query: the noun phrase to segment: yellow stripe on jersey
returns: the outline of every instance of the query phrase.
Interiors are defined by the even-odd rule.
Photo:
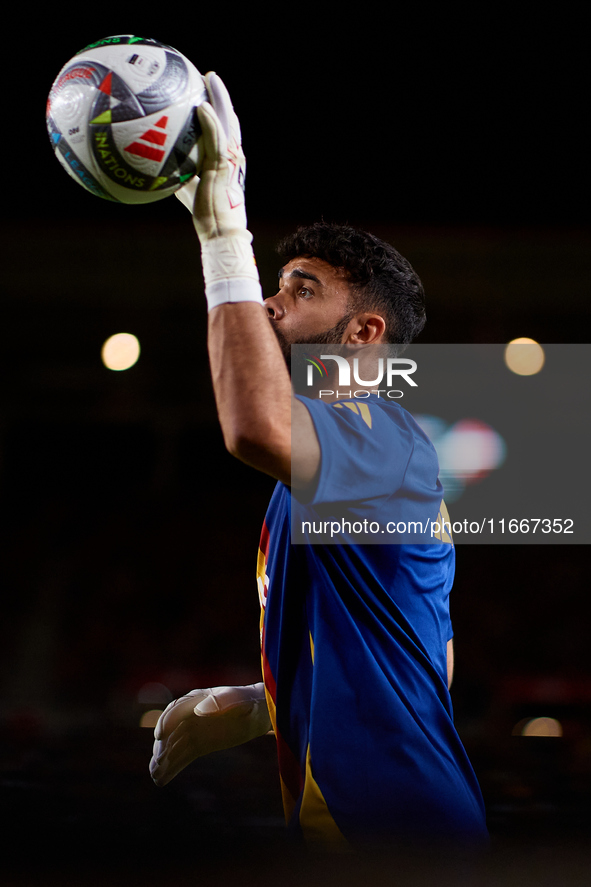
[[[446,506],[444,500],[441,500],[440,508],[437,518],[438,531],[432,535],[439,540],[439,541],[453,545],[453,540],[451,532],[451,524],[448,511]]]
[[[344,402],[346,403],[337,403],[333,405],[336,408],[343,408],[343,406],[348,407],[351,411],[360,416],[370,429],[372,428],[372,419],[368,404],[362,403]]]
[[[358,406],[360,414],[365,423],[366,423],[371,430],[372,427],[372,423],[370,410],[368,405],[364,403],[360,403]]]
[[[280,786],[282,803],[286,825],[288,825],[292,817],[296,804],[296,801],[289,790],[280,774]]]
[[[310,844],[321,844],[339,847],[341,844],[344,848],[347,844],[346,840],[332,817],[322,793],[312,774],[310,748],[308,744],[306,759],[305,780],[299,818],[304,838]]]

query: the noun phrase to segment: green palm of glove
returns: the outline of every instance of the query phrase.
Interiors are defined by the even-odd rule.
[[[157,786],[165,786],[184,768],[198,757],[242,744],[268,732],[271,728],[263,683],[234,687],[227,686],[195,690],[169,704],[160,717],[154,731],[155,739],[152,758],[150,762],[150,773]]]

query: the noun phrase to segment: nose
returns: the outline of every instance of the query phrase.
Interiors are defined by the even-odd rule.
[[[281,296],[281,292],[278,292],[275,296],[267,298],[264,303],[270,318],[276,321],[285,316],[286,312],[286,307],[284,299]]]

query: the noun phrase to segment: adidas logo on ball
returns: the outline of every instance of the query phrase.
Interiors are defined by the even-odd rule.
[[[165,146],[167,136],[165,131],[168,121],[168,116],[163,116],[154,124],[154,128],[150,128],[141,136],[139,141],[133,141],[129,146],[124,149],[127,153],[155,161],[160,162],[164,159],[165,151],[161,148],[156,146]]]

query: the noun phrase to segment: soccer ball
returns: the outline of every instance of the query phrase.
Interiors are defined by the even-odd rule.
[[[61,70],[54,82],[48,97],[46,119],[50,142],[60,163],[75,180],[90,192],[108,200],[130,204],[147,203],[167,197],[200,171],[203,158],[201,130],[195,108],[207,99],[204,79],[192,63],[176,49],[153,40],[129,35],[119,35],[100,40],[77,53]]]

